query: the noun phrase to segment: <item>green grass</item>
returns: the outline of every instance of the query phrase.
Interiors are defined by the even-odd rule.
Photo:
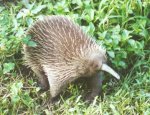
[[[0,115],[15,114],[48,114],[51,112],[57,115],[59,114],[68,115],[97,115],[101,114],[112,115],[110,114],[119,115],[127,114],[132,115],[150,115],[150,38],[150,4],[149,0],[126,0],[122,1],[118,0],[103,0],[99,1],[93,0],[84,1],[78,0],[66,0],[56,1],[44,0],[33,2],[27,3],[26,0],[22,0],[14,3],[10,2],[0,3]],[[94,101],[89,105],[83,101],[83,95],[86,91],[83,84],[76,85],[72,83],[61,95],[58,102],[53,106],[48,105],[49,92],[39,93],[39,89],[37,85],[35,76],[31,72],[27,74],[22,66],[23,65],[22,54],[22,43],[28,43],[28,45],[36,45],[27,39],[25,33],[28,28],[38,19],[43,15],[53,15],[51,14],[58,15],[56,14],[68,15],[77,23],[82,26],[83,29],[99,43],[101,42],[107,50],[108,58],[108,62],[121,76],[121,80],[117,81],[114,79],[106,76],[103,86],[103,99],[96,97]]]

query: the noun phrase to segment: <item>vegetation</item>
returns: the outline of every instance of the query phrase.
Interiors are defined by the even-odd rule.
[[[50,113],[68,115],[77,115],[81,114],[88,115],[110,114],[119,115],[127,114],[132,115],[150,115],[150,1],[148,0],[92,0],[41,0],[26,2],[29,0],[23,0],[21,1],[12,2],[6,1],[4,2],[0,1],[0,115],[15,114],[42,114],[44,113],[48,115]],[[49,97],[48,92],[43,93],[39,93],[39,87],[37,87],[36,79],[31,73],[23,74],[22,69],[23,62],[22,55],[22,44],[26,43],[31,46],[37,45],[27,37],[25,35],[26,30],[38,19],[43,15],[58,15],[56,14],[67,15],[84,28],[84,31],[97,40],[98,43],[102,43],[105,48],[106,46],[108,57],[108,61],[113,68],[121,75],[121,80],[118,81],[105,76],[103,87],[103,99],[96,97],[94,101],[89,105],[83,101],[81,93],[85,93],[84,85],[70,85],[61,95],[58,102],[53,107],[46,103]]]

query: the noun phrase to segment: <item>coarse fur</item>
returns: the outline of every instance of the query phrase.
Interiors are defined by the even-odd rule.
[[[94,98],[100,91],[101,80],[99,76],[100,72],[101,65],[106,62],[105,49],[101,46],[97,45],[95,41],[93,40],[82,31],[81,27],[80,27],[72,21],[64,16],[47,16],[40,20],[36,21],[36,23],[29,29],[28,34],[32,36],[31,40],[35,42],[36,42],[37,46],[35,47],[30,47],[26,45],[24,45],[24,56],[26,63],[35,73],[38,77],[40,81],[41,85],[43,89],[48,89],[50,86],[50,93],[52,98],[57,96],[69,83],[81,77],[90,77],[91,79],[89,84],[92,84],[91,89],[92,87],[92,91],[89,97],[90,98]]]

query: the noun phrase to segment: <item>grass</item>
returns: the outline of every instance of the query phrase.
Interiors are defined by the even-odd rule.
[[[0,115],[15,114],[48,114],[52,113],[58,115],[58,114],[67,115],[97,115],[101,114],[110,115],[108,114],[121,115],[127,114],[136,115],[150,115],[150,46],[149,48],[150,40],[150,4],[149,0],[126,0],[122,1],[118,0],[105,0],[97,1],[91,0],[87,1],[75,0],[60,0],[55,1],[43,0],[34,2],[31,0],[29,4],[26,0],[21,0],[23,1],[9,2],[10,1],[4,3],[0,1]],[[83,101],[83,95],[86,91],[83,84],[75,85],[77,84],[70,84],[66,90],[61,95],[58,102],[53,106],[48,105],[49,92],[39,93],[39,87],[37,87],[36,78],[32,72],[26,73],[23,66],[22,53],[22,44],[26,42],[31,45],[36,45],[30,41],[26,41],[25,31],[38,19],[41,18],[41,15],[61,14],[70,16],[76,22],[91,36],[106,47],[107,51],[109,64],[118,71],[121,76],[121,80],[119,81],[106,76],[103,85],[103,98],[97,96],[95,99],[90,105]]]

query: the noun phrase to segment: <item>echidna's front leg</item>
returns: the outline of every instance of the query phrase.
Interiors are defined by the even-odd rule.
[[[54,69],[49,66],[45,65],[43,65],[43,69],[48,79],[47,81],[49,82],[50,91],[51,99],[54,98],[62,91],[63,87],[61,86],[63,86],[58,76],[57,77],[57,73],[56,73],[52,70]]]
[[[32,69],[38,78],[39,85],[43,91],[45,91],[49,89],[49,85],[47,77],[43,71],[42,70],[34,69],[32,67]]]
[[[93,76],[89,79],[88,84],[91,90],[90,94],[87,95],[86,99],[87,101],[91,101],[97,96],[101,93],[102,89],[102,80],[103,82],[102,75],[104,73],[101,72],[99,73],[95,76]]]
[[[53,79],[53,76],[49,76],[51,77],[48,77],[48,79],[50,87],[50,97],[51,103],[54,103],[58,101],[58,97],[57,99],[58,96],[64,88],[61,83],[62,82],[58,82],[60,81],[56,79]]]

